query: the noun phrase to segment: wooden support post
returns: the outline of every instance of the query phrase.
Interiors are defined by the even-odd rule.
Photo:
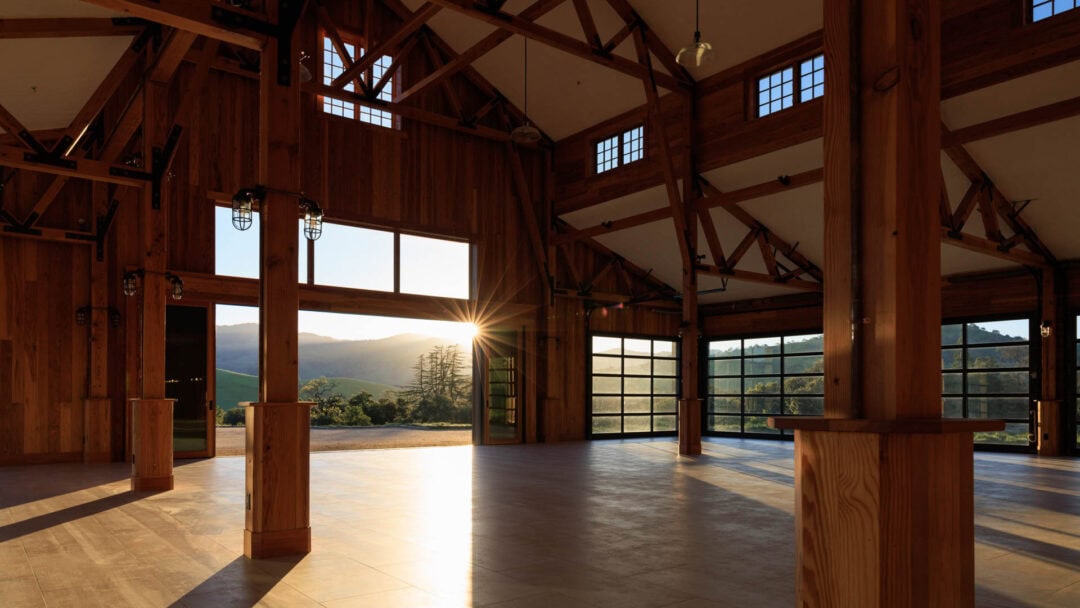
[[[702,450],[702,401],[700,397],[700,342],[701,332],[699,320],[698,293],[698,278],[696,254],[698,250],[698,215],[692,205],[697,198],[694,186],[696,182],[693,155],[693,133],[694,95],[688,95],[686,101],[685,120],[686,144],[683,151],[682,202],[682,215],[685,219],[686,231],[686,245],[689,250],[689,265],[683,268],[680,368],[681,385],[678,422],[679,454],[698,455]],[[659,114],[653,114],[659,123]]]
[[[1046,268],[1041,273],[1041,325],[1049,325],[1050,337],[1039,337],[1041,346],[1040,393],[1036,414],[1037,451],[1040,456],[1057,456],[1063,454],[1064,438],[1064,418],[1062,414],[1063,378],[1066,329],[1067,325],[1061,292],[1065,279],[1061,270],[1057,268]]]
[[[297,341],[299,300],[297,223],[299,199],[288,193],[300,191],[300,136],[301,104],[298,62],[292,61],[286,68],[267,58],[277,58],[279,41],[271,38],[263,50],[264,63],[260,79],[260,183],[268,188],[261,207],[260,262],[260,402],[246,404],[246,482],[247,494],[244,539],[244,552],[251,559],[311,552],[309,465],[310,404],[298,402],[298,350]],[[293,48],[300,48],[289,14],[276,15],[278,4],[268,4],[272,19],[293,31]],[[289,69],[288,85],[279,80],[280,69]]]
[[[111,458],[111,401],[108,395],[108,347],[109,335],[108,300],[108,262],[104,259],[100,259],[93,252],[90,257],[89,348],[89,375],[88,396],[84,403],[84,437],[83,462],[108,462]],[[95,182],[92,187],[92,209],[94,213],[102,212],[108,201],[108,185]]]
[[[165,336],[166,302],[168,290],[166,282],[168,218],[164,199],[167,189],[163,188],[158,192],[148,185],[140,191],[138,213],[141,241],[141,266],[143,273],[139,294],[141,385],[136,399],[132,400],[132,446],[133,454],[132,489],[136,491],[164,491],[173,489],[173,434],[172,401],[165,398]],[[160,154],[167,136],[168,83],[148,79],[144,85],[143,154],[145,169],[151,170],[154,157]]]
[[[942,420],[940,396],[940,102],[941,29],[940,0],[824,0],[825,56],[828,65],[825,104],[825,257],[824,314],[826,391],[825,418],[777,418],[771,422],[776,428],[795,429],[796,476],[797,603],[802,606],[974,606],[973,432],[1004,429],[1000,421]]]

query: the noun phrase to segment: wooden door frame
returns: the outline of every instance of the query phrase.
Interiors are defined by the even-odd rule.
[[[199,451],[173,451],[173,459],[191,459],[212,458],[216,456],[216,360],[215,303],[199,300],[190,301],[186,300],[168,306],[185,306],[193,308],[203,308],[206,312],[206,326],[205,331],[207,348],[206,359],[207,364],[204,401],[204,406],[210,405],[207,415],[207,446],[205,450]]]

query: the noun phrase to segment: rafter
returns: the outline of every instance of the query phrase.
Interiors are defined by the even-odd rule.
[[[125,36],[138,35],[143,29],[145,24],[137,19],[119,18],[37,18],[17,19],[0,19],[0,39],[49,38]]]
[[[554,30],[536,24],[520,17],[502,12],[489,12],[477,9],[467,0],[432,0],[433,3],[506,30],[512,33],[524,36],[583,59],[640,78],[650,77],[647,68],[643,65],[615,55],[607,56],[595,53],[590,45]],[[657,74],[653,75],[658,85],[673,91],[685,91],[686,83],[666,74]]]
[[[579,19],[586,41],[597,51],[603,52],[603,42],[599,35],[596,24],[591,13],[586,0],[572,0]]]
[[[0,105],[0,126],[9,133],[16,135],[20,144],[28,150],[40,154],[44,154],[47,152],[43,146],[21,122],[2,105]]]
[[[326,10],[321,1],[316,0],[315,5],[317,19],[334,48],[343,61],[344,65],[349,66],[353,65],[354,59],[348,50],[339,29]],[[367,83],[358,71],[352,80],[360,91],[362,91],[366,96],[371,97],[371,92]]]
[[[997,136],[1069,118],[1080,115],[1080,96],[1069,99],[979,123],[951,131],[943,134],[943,147],[947,148]]]
[[[475,60],[492,50],[511,37],[513,33],[498,29],[427,76],[421,79],[397,96],[398,102],[404,102],[411,97],[448,78],[457,72],[466,68]],[[534,21],[561,4],[566,0],[538,0],[519,14],[519,18],[529,21]]]
[[[713,264],[722,268],[727,268],[728,264],[724,252],[716,227],[710,212],[698,210],[698,214],[701,226],[706,238],[706,241],[713,258]]]
[[[361,58],[345,69],[343,73],[333,80],[331,87],[340,88],[369,69],[384,55],[390,55],[442,8],[431,2],[427,2],[414,12],[398,30],[387,39],[372,49],[370,41],[366,42],[368,47]]]
[[[960,232],[975,208],[977,204],[979,196],[983,194],[984,182],[980,179],[971,183],[961,202],[954,212],[950,224],[949,224],[953,231]]]
[[[82,0],[88,3],[128,14],[138,18],[234,44],[248,49],[261,50],[264,44],[265,38],[262,34],[253,34],[250,30],[237,28],[230,25],[230,16],[234,22],[237,15],[254,22],[265,22],[265,17],[252,11],[247,11],[209,0]]]
[[[941,232],[943,243],[1006,260],[1023,265],[1044,268],[1050,267],[1050,263],[1040,255],[1026,251],[1014,249],[1007,247],[1003,248],[1003,244],[964,233],[951,232],[948,228],[942,227]]]
[[[775,276],[767,274],[736,269],[727,269],[712,265],[698,264],[697,271],[719,277],[771,285],[781,287],[786,287],[799,290],[821,292],[823,287],[821,283],[795,279],[783,280]]]
[[[633,263],[624,259],[624,267],[638,279],[650,285],[659,292],[670,294],[678,293],[674,288],[653,275],[651,270],[647,271]],[[590,249],[605,256],[617,256],[617,254],[593,238],[583,238],[576,241]],[[573,233],[577,231],[563,220],[554,219],[554,228],[557,234]]]
[[[687,70],[677,63],[673,52],[645,22],[632,7],[627,0],[608,0],[608,3],[623,20],[627,27],[632,28],[638,27],[642,29],[647,47],[673,76],[683,83],[693,84],[694,80]]]
[[[445,79],[440,82],[445,95],[452,108],[462,121],[466,121],[462,105],[454,88],[452,83],[449,79]],[[424,41],[423,45],[434,70],[440,69],[444,64],[443,60],[438,51],[430,41],[427,35],[423,35]],[[471,124],[475,124],[474,120]]]
[[[56,175],[86,179],[136,187],[142,187],[147,180],[143,178],[130,176],[123,171],[129,168],[121,167],[115,167],[110,163],[101,161],[84,159],[75,160],[70,159],[61,164],[40,161],[28,159],[25,150],[8,146],[0,146],[0,165],[16,168]]]

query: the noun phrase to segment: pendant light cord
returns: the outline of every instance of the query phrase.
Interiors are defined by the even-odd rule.
[[[695,0],[695,43],[700,42],[700,0]]]
[[[523,36],[524,46],[524,112],[525,124],[529,125],[528,110],[528,49],[527,51],[528,43],[528,38]]]

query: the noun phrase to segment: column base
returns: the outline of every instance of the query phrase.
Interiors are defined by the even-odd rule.
[[[135,492],[153,492],[168,491],[174,489],[174,475],[170,475],[159,477],[131,477],[131,490]]]
[[[253,559],[261,559],[293,555],[303,555],[311,552],[311,527],[288,530],[279,530],[260,532],[244,529],[244,553],[246,557]]]
[[[167,491],[173,488],[173,399],[131,399],[132,413],[132,471],[131,486],[133,491]]]
[[[890,421],[811,419],[795,420],[773,419],[774,427],[795,429],[796,563],[797,604],[801,606],[858,606],[867,608],[925,606],[974,606],[973,432],[987,426],[1003,427],[999,421]]]
[[[678,434],[679,451],[680,455],[700,455],[702,451],[701,399],[679,399]]]

